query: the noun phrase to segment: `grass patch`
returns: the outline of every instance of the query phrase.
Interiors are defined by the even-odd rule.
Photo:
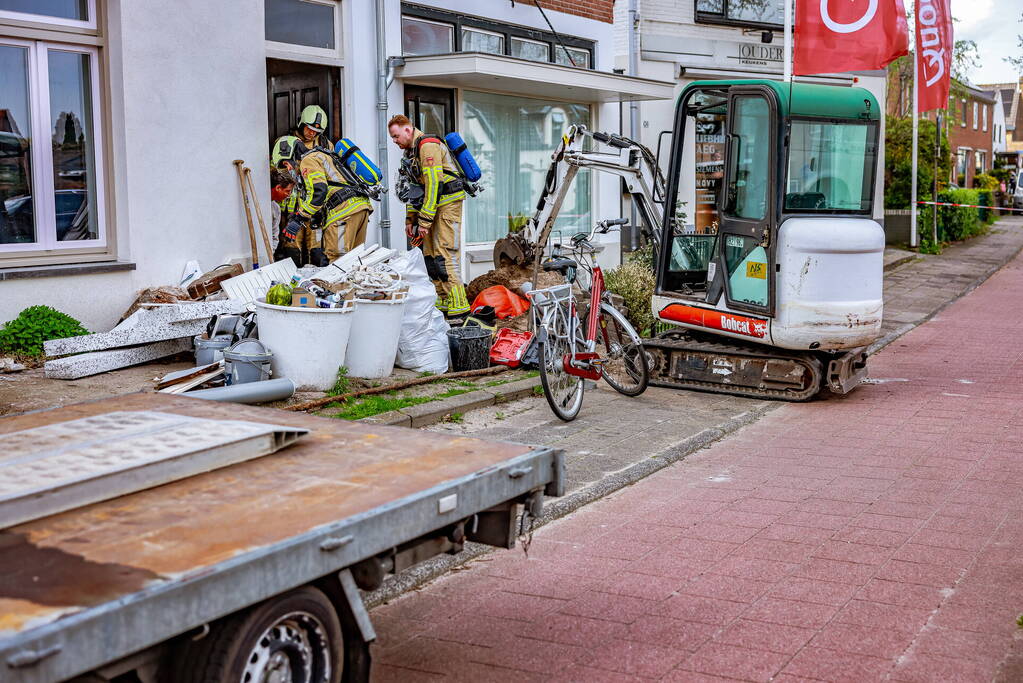
[[[464,414],[455,412],[445,416],[443,419],[444,422],[453,423],[462,423],[464,418]]]
[[[344,404],[342,411],[329,416],[337,419],[356,420],[386,412],[468,393],[469,389],[459,388],[453,388],[440,394],[429,396],[398,396],[396,391],[392,391],[385,395],[372,395]]]

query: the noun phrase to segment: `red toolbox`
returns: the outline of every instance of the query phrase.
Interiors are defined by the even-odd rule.
[[[497,331],[496,338],[490,350],[490,363],[509,366],[513,368],[518,367],[524,354],[533,338],[533,333],[526,331],[517,331],[507,328],[503,328]]]

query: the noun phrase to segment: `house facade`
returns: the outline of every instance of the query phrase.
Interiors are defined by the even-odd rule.
[[[619,114],[629,101],[671,98],[673,84],[615,74],[613,0],[526,3],[443,0],[422,4],[385,0],[234,0],[217,4],[198,0],[158,3],[103,0],[38,4],[15,0],[0,0],[0,288],[0,323],[30,305],[47,304],[81,319],[90,330],[102,330],[114,325],[140,288],[177,283],[187,262],[196,259],[204,270],[232,261],[249,262],[249,238],[234,159],[250,167],[268,217],[268,144],[293,125],[304,105],[319,104],[329,113],[331,138],[348,137],[384,166],[392,184],[400,157],[380,124],[381,114],[406,113],[428,133],[461,131],[484,171],[485,192],[466,202],[459,252],[463,277],[470,278],[490,268],[493,241],[507,232],[509,217],[532,213],[552,151],[564,127],[574,122],[619,131]],[[557,228],[569,234],[601,218],[621,215],[618,180],[581,173],[575,194],[567,201]],[[404,248],[403,207],[390,191],[371,219],[368,241]],[[601,260],[618,261],[617,237],[609,236]],[[382,74],[388,85],[382,105],[377,94]]]
[[[949,138],[950,152],[953,156],[953,182],[961,187],[972,187],[975,176],[990,171],[993,167],[994,141],[995,137],[994,116],[995,98],[982,89],[957,82],[951,93],[947,129]]]

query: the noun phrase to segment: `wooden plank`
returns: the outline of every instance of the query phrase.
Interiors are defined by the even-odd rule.
[[[225,373],[225,368],[222,366],[216,369],[191,378],[186,381],[168,387],[160,390],[161,393],[182,394],[207,382],[221,376]]]
[[[93,352],[45,361],[44,368],[46,377],[54,379],[76,379],[143,363],[192,349],[192,337],[186,337],[127,348]]]
[[[196,377],[210,372],[223,365],[223,361],[221,360],[203,366],[199,366],[169,373],[160,379],[157,383],[155,387],[158,391],[171,386],[185,382]]]
[[[5,451],[0,457],[0,529],[135,492],[269,454],[292,443],[308,430],[245,421],[201,419],[154,411],[117,411],[112,413],[14,432],[4,437]]]

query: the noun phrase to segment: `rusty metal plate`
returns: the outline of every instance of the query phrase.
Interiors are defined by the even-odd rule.
[[[127,494],[268,454],[292,443],[308,430],[235,420],[212,420],[152,411],[117,411],[19,431],[4,436],[6,452],[0,456],[0,529],[104,500]]]
[[[50,622],[65,615],[137,592],[144,587],[175,582],[206,574],[215,565],[279,544],[311,530],[369,512],[450,481],[490,471],[532,450],[529,446],[388,427],[156,393],[139,393],[0,419],[0,435],[120,411],[151,410],[200,418],[267,422],[310,431],[288,450],[23,524],[0,532],[0,636]]]

